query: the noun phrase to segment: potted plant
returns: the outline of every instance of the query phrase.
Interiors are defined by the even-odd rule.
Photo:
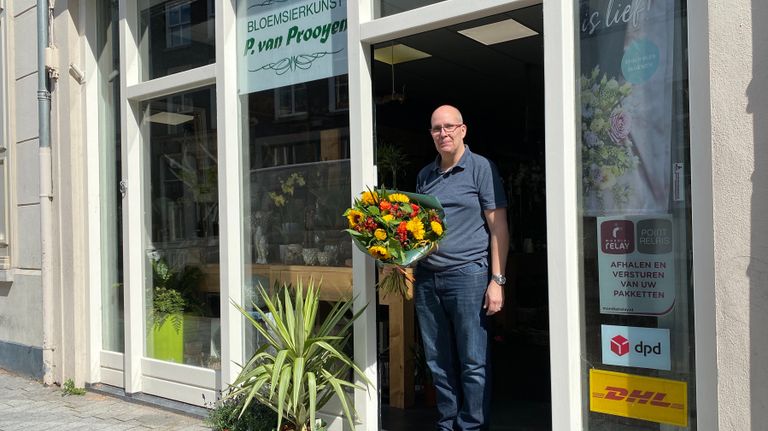
[[[353,321],[362,313],[362,309],[350,318],[345,316],[352,306],[352,301],[340,301],[335,304],[322,322],[317,322],[319,301],[318,294],[319,289],[311,279],[305,292],[300,280],[294,288],[289,285],[275,285],[275,297],[270,296],[262,286],[257,287],[265,308],[255,307],[256,318],[242,307],[234,304],[266,341],[257,350],[243,368],[231,388],[229,397],[245,397],[241,416],[254,400],[271,408],[277,413],[277,431],[289,430],[302,431],[324,429],[316,417],[317,412],[334,396],[338,398],[350,427],[354,428],[353,420],[354,408],[350,401],[348,391],[356,389],[364,390],[372,383],[343,350],[350,338]],[[346,380],[352,373],[357,375],[367,386],[356,385]],[[287,427],[282,426],[284,420],[289,423]]]
[[[198,267],[187,266],[180,271],[172,269],[163,258],[151,260],[153,272],[153,289],[152,306],[149,317],[151,336],[147,347],[148,353],[152,358],[180,363],[184,362],[183,353],[184,313],[198,305],[192,298],[192,290],[196,288],[202,275]]]

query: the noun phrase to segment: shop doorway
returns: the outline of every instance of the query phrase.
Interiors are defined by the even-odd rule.
[[[493,370],[492,430],[551,430],[544,153],[544,68],[542,6],[537,5],[374,45],[373,70],[376,160],[380,185],[413,191],[417,172],[436,157],[436,152],[428,131],[430,114],[438,105],[451,104],[460,109],[468,129],[465,141],[471,149],[495,162],[503,178],[509,203],[510,251],[506,270],[505,307],[492,321]],[[391,363],[389,333],[390,307],[379,306],[377,318],[382,420],[381,429],[392,430],[432,429],[436,414],[430,399],[429,381],[419,360],[418,336],[413,345],[405,348],[405,366]],[[401,368],[415,375],[413,379],[397,379]]]

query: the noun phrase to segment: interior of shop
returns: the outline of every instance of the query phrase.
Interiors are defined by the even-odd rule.
[[[544,87],[542,9],[539,5],[402,38],[375,45],[373,72],[374,84],[376,161],[380,185],[413,191],[417,172],[436,157],[436,152],[428,130],[431,112],[441,104],[455,105],[462,113],[468,131],[465,141],[471,149],[495,162],[502,176],[509,202],[510,251],[506,270],[505,307],[492,321],[493,371],[492,430],[550,429],[550,381],[549,368],[544,155]],[[381,380],[382,429],[393,430],[427,429],[433,426],[435,414],[429,380],[419,354],[418,330],[414,330],[414,362],[404,364],[407,371],[413,366],[414,382],[393,381],[391,369],[400,365],[391,363],[388,319],[392,318],[391,307],[381,306],[378,313]]]

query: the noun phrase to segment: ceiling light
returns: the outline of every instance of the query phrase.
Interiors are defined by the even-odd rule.
[[[151,122],[170,125],[175,126],[192,120],[195,118],[191,115],[187,115],[175,113],[167,112],[159,112],[148,117],[148,120]]]
[[[392,46],[385,46],[374,50],[374,59],[381,62],[392,65],[429,57],[432,55],[403,44],[396,44]]]
[[[485,45],[491,45],[523,38],[539,34],[539,33],[521,24],[513,19],[509,19],[489,24],[458,31],[462,34]]]

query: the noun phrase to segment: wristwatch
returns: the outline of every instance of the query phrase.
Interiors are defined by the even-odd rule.
[[[494,280],[498,285],[502,286],[506,284],[507,279],[504,275],[500,274],[493,274],[491,278],[492,278],[493,282]]]

